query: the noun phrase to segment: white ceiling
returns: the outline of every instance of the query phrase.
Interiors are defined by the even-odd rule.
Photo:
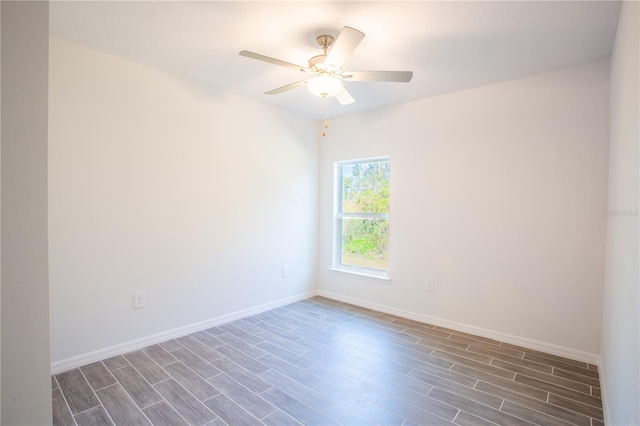
[[[138,2],[52,1],[50,5],[50,31],[53,35],[163,70],[201,83],[220,93],[230,92],[316,119],[323,101],[300,88],[277,95],[264,95],[265,91],[305,78],[303,73],[239,56],[238,51],[245,49],[304,66],[310,57],[322,53],[315,41],[316,36],[326,33],[337,36],[343,26],[352,26],[367,35],[343,67],[350,70],[413,70],[415,75],[410,83],[346,82],[346,86],[357,102],[342,107],[332,98],[328,104],[328,116],[343,115],[540,73],[609,57],[614,40],[620,7],[619,1],[456,2],[416,1],[407,2],[325,1],[270,2],[218,1],[185,2],[148,1]]]

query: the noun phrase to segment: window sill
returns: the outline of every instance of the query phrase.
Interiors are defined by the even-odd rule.
[[[391,280],[388,275],[386,276],[379,275],[369,274],[365,272],[355,271],[343,269],[333,267],[328,270],[333,274],[351,277],[380,283],[385,284],[391,284]]]

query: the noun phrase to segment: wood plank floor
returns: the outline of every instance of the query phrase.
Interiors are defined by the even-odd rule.
[[[261,425],[448,425],[565,425],[594,426],[604,424],[598,374],[596,366],[514,346],[496,341],[405,319],[322,298],[316,297],[267,312],[78,368],[52,377],[53,416],[55,425]]]

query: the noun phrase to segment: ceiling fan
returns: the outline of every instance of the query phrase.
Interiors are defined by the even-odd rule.
[[[317,42],[323,50],[323,54],[312,57],[308,62],[308,66],[302,66],[245,50],[240,51],[239,54],[246,57],[289,68],[300,71],[309,75],[306,79],[295,82],[269,91],[264,94],[273,95],[306,85],[311,93],[325,98],[334,96],[343,105],[352,104],[355,100],[343,85],[343,81],[394,82],[409,82],[413,76],[413,71],[346,71],[341,68],[348,58],[362,40],[365,34],[353,28],[345,26],[336,39],[330,35],[321,35],[317,37]]]

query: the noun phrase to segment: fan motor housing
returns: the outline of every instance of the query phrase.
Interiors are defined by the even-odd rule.
[[[308,62],[308,67],[315,72],[324,70],[326,69],[326,65],[324,63],[327,56],[327,55],[322,54],[324,55],[318,55],[311,58]]]

